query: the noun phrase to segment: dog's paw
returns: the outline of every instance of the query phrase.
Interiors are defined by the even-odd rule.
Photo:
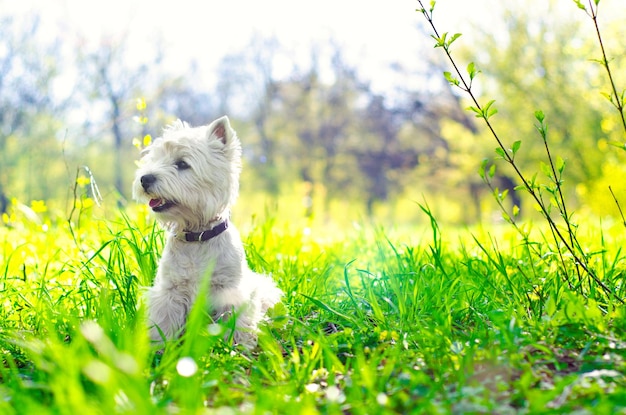
[[[253,350],[257,345],[258,340],[256,335],[258,334],[247,331],[236,330],[233,334],[233,339],[235,344],[243,347],[249,350]]]

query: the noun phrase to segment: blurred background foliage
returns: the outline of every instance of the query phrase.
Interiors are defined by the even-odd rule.
[[[65,216],[71,207],[77,172],[82,175],[88,165],[104,199],[112,205],[131,203],[130,186],[139,152],[132,142],[159,136],[163,126],[179,117],[196,126],[228,113],[243,143],[245,164],[238,211],[247,214],[278,206],[299,217],[347,219],[371,216],[384,223],[411,222],[422,216],[415,202],[427,201],[442,220],[467,224],[499,217],[497,207],[477,172],[484,158],[495,159],[495,145],[479,120],[465,110],[468,104],[442,77],[445,66],[423,27],[415,26],[419,65],[410,69],[397,62],[388,62],[388,76],[394,77],[393,87],[381,93],[356,65],[346,60],[344,46],[335,39],[313,43],[298,61],[276,38],[254,35],[248,46],[224,56],[214,77],[218,80],[212,88],[195,83],[200,67],[191,64],[184,75],[173,75],[162,69],[163,49],[157,39],[142,62],[129,58],[125,36],[104,38],[97,46],[77,41],[68,47],[59,39],[40,33],[41,16],[36,13],[25,16],[0,16],[0,209],[5,212],[18,203],[41,211],[41,202]],[[470,42],[456,41],[454,52],[466,62],[474,61],[482,73],[478,80],[482,99],[495,99],[498,112],[494,123],[506,142],[523,141],[517,160],[529,177],[535,174],[545,156],[543,144],[535,130],[533,113],[540,108],[547,116],[551,149],[566,161],[565,187],[569,201],[579,209],[605,217],[619,214],[607,186],[626,204],[624,153],[611,144],[626,141],[613,109],[600,92],[609,90],[602,67],[590,60],[600,56],[591,26],[509,2],[498,7],[500,34],[477,27]],[[613,68],[625,67],[624,22],[617,18],[602,26]],[[509,190],[512,203],[521,204],[522,215],[532,215],[533,208],[511,190],[517,184],[505,165],[498,166],[496,186]],[[618,86],[626,86],[626,73],[615,70]],[[79,190],[92,198],[93,187],[83,185]]]

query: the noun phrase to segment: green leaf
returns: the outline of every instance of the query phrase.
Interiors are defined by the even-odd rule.
[[[445,46],[447,45],[446,40],[448,33],[449,32],[444,32],[440,38],[440,46]]]
[[[612,94],[607,92],[601,91],[600,94],[610,102],[613,103],[613,96]]]
[[[481,116],[486,120],[487,120],[498,112],[496,108],[492,106],[495,101],[496,100],[490,100],[484,107]]]
[[[484,180],[485,178],[485,174],[487,167],[488,162],[489,160],[485,158],[486,159],[483,159],[479,168],[478,171],[479,176]]]
[[[559,309],[558,305],[555,299],[555,295],[549,295],[545,303],[544,307],[544,311],[546,315],[546,316],[550,317],[554,316]]]
[[[446,43],[447,32],[445,33],[443,33],[441,37],[438,37],[434,35],[431,35],[432,38],[436,41],[435,48],[442,47],[446,47]]]
[[[513,143],[511,150],[512,154],[515,155],[519,149],[521,145],[521,140],[518,140]]]
[[[477,118],[481,118],[483,117],[482,112],[478,108],[473,106],[470,106],[465,109],[467,109],[473,111],[476,115]]]
[[[619,148],[623,150],[626,150],[626,143],[622,142],[611,141],[607,143],[610,145]]]
[[[471,80],[473,80],[479,71],[478,72],[476,68],[474,62],[470,62],[467,67],[467,71]]]
[[[519,215],[520,211],[520,210],[519,206],[515,205],[514,204],[512,211],[513,217],[517,217]]]
[[[574,2],[578,7],[578,8],[586,11],[586,9],[585,4],[584,6],[580,0],[573,0]]]
[[[495,176],[496,169],[496,165],[494,164],[493,163],[490,167],[489,172],[489,177],[492,178]]]
[[[608,65],[608,61],[604,59],[597,59],[591,58],[593,59],[589,59],[590,61],[606,67]]]
[[[459,85],[459,81],[457,78],[453,77],[451,73],[447,71],[444,71],[443,74],[446,80],[451,84],[457,86]]]
[[[325,310],[330,313],[352,324],[353,326],[357,324],[353,317],[346,314],[340,312],[332,308],[328,305],[322,301],[304,294],[299,294],[301,295],[313,303],[318,307]]]
[[[502,158],[506,158],[506,156],[505,152],[501,147],[497,147],[495,150],[496,154],[500,156]]]
[[[564,169],[565,165],[565,162],[563,158],[559,156],[557,156],[556,165],[556,170],[560,173],[562,173]]]
[[[538,173],[539,172],[535,172],[535,173],[532,177],[529,183],[530,187],[532,188],[536,188],[536,181]]]
[[[542,205],[544,204],[534,203],[533,206],[535,210],[539,212],[543,212],[544,208],[546,208]],[[549,211],[551,209],[545,209]]]
[[[461,33],[457,33],[453,35],[447,43],[448,48],[456,39],[458,39],[461,35]]]
[[[544,123],[543,122],[545,118],[545,117],[544,113],[540,110],[536,111],[535,112],[535,117],[540,123]]]
[[[431,15],[434,10],[436,3],[436,1],[435,0],[431,0],[430,3],[430,9]]]
[[[550,198],[550,204],[554,207],[558,209],[560,205],[559,204],[558,200],[555,198]],[[552,194],[556,193],[554,191],[550,193],[554,193]]]

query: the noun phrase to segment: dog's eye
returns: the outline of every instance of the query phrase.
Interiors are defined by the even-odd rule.
[[[190,167],[190,165],[186,162],[184,160],[180,160],[175,163],[175,167],[179,170],[183,170],[191,168]]]

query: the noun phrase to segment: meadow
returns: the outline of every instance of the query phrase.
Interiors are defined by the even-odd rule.
[[[319,154],[348,154],[333,147],[313,150],[308,142],[278,147],[303,150],[303,155],[284,154],[282,163],[263,163],[244,181],[234,221],[240,227],[251,269],[271,275],[286,295],[262,327],[258,348],[248,352],[224,338],[235,321],[213,322],[208,315],[206,301],[199,299],[191,311],[184,334],[161,349],[149,343],[142,292],[153,280],[165,235],[144,206],[117,204],[117,196],[102,201],[92,178],[77,177],[69,208],[52,205],[59,195],[43,193],[47,201],[11,202],[0,223],[0,414],[531,414],[556,413],[597,414],[626,413],[626,288],[624,284],[626,221],[604,216],[621,211],[623,160],[607,150],[626,149],[623,80],[619,75],[621,32],[609,28],[607,55],[597,18],[598,0],[572,2],[588,16],[600,51],[565,47],[576,31],[539,32],[536,49],[517,46],[531,42],[537,28],[553,28],[551,20],[523,20],[510,26],[511,46],[476,44],[476,58],[494,55],[494,60],[462,62],[452,52],[460,35],[440,31],[433,14],[436,3],[417,1],[429,39],[448,64],[442,75],[456,93],[460,93],[484,129],[471,133],[432,118],[439,110],[428,112],[425,125],[445,132],[454,174],[446,180],[438,165],[415,176],[381,169],[362,181],[346,182],[333,194],[345,204],[315,206],[316,218],[303,219],[302,195],[322,197],[309,179],[280,206],[263,209],[260,179],[296,177],[294,162],[306,160],[311,171],[327,171]],[[46,163],[54,153],[27,129],[7,140],[2,167],[21,180],[4,180],[16,186],[31,181],[46,191],[63,188],[71,162],[53,168],[63,178],[55,181]],[[502,208],[501,220],[463,227],[442,221],[426,201],[438,197],[437,206],[455,198],[457,220],[469,215],[469,198],[453,189],[474,176],[483,154],[488,154],[478,173],[495,198],[488,208]],[[401,183],[418,192],[419,177],[441,192],[418,204],[403,196],[382,208],[384,225],[365,219],[346,205],[364,197],[363,186],[373,183],[373,178],[388,177],[387,187]],[[507,191],[497,188],[496,164],[517,183],[524,202],[508,209]],[[377,155],[411,152],[418,139],[400,147],[400,138],[421,138],[421,130],[395,131],[397,141]],[[334,160],[343,176],[346,165],[354,168],[349,177],[360,177],[364,154],[349,146],[353,158]],[[497,92],[499,114],[493,99],[478,93],[474,82],[483,70]],[[357,133],[360,151],[365,138],[380,138],[355,114],[345,114],[351,125],[364,126],[366,134]],[[10,102],[6,109],[26,108],[20,116],[30,128],[30,113],[51,124],[43,111]],[[537,50],[542,71],[521,68],[530,50]],[[100,143],[96,140],[98,166],[111,166]],[[312,121],[320,118],[306,100],[299,103]],[[267,123],[281,125],[293,116],[286,111]],[[144,98],[139,99],[139,120],[148,120]],[[54,138],[48,126],[33,129],[47,139]],[[40,151],[35,159],[23,148],[26,143]],[[382,206],[388,194],[369,199]],[[391,108],[380,118],[389,120],[396,111]],[[319,178],[313,181],[322,188],[330,181]],[[18,87],[41,82],[24,82],[18,73]],[[280,108],[299,108],[288,100]],[[294,126],[313,124],[295,119]],[[38,91],[23,96],[49,96]],[[591,59],[599,70],[587,69]],[[548,120],[556,126],[548,135]],[[316,131],[300,131],[304,138]],[[287,127],[285,136],[296,137]]]
[[[0,370],[0,414],[220,414],[253,413],[301,414],[470,413],[626,413],[626,345],[623,270],[624,227],[619,223],[588,222],[578,235],[586,248],[588,264],[614,295],[608,295],[584,275],[577,275],[541,225],[528,225],[525,239],[509,225],[467,228],[440,225],[426,205],[415,205],[425,219],[412,227],[397,229],[359,222],[341,228],[281,221],[279,214],[240,219],[251,268],[272,275],[285,292],[284,303],[276,307],[262,330],[258,349],[248,353],[222,338],[232,321],[217,324],[209,319],[201,300],[193,310],[184,336],[160,352],[148,342],[140,290],[151,283],[165,235],[141,206],[105,213],[84,198],[68,218],[55,218],[40,204],[36,217],[15,212],[0,229],[0,291],[2,295],[0,336],[3,364]]]

